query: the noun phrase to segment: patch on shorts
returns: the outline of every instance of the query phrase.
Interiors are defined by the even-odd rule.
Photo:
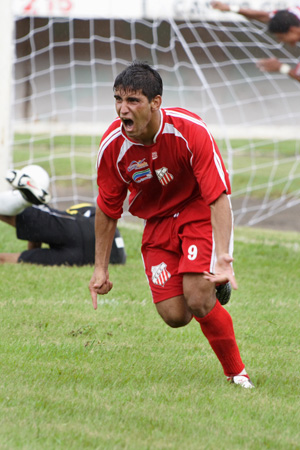
[[[165,283],[171,278],[171,274],[168,272],[166,263],[163,262],[159,264],[159,265],[151,267],[152,277],[152,282],[157,285],[164,287]]]

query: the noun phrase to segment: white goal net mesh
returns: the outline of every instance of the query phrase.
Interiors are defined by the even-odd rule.
[[[198,113],[206,123],[216,139],[231,176],[233,192],[232,199],[236,224],[254,225],[277,213],[300,203],[300,151],[299,134],[300,112],[300,84],[284,75],[263,73],[256,67],[256,61],[262,58],[277,57],[281,61],[291,64],[296,63],[296,52],[276,43],[261,24],[244,21],[233,22],[154,20],[81,19],[68,18],[15,17],[14,44],[11,149],[11,163],[16,169],[28,164],[39,164],[47,170],[51,177],[52,206],[61,208],[72,203],[94,200],[97,194],[95,164],[101,134],[115,117],[112,87],[115,76],[134,59],[147,61],[158,69],[164,81],[163,106],[180,106]]]

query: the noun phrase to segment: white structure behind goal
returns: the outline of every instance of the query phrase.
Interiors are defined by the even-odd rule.
[[[112,87],[115,76],[135,58],[147,61],[158,69],[164,81],[163,106],[180,106],[198,113],[207,124],[217,141],[231,176],[233,192],[232,198],[236,223],[253,225],[280,211],[300,204],[300,146],[299,141],[300,107],[300,84],[284,75],[262,73],[255,67],[256,60],[274,56],[289,64],[296,63],[299,47],[293,51],[275,42],[262,24],[240,20],[236,15],[216,14],[199,1],[200,9],[196,15],[189,14],[190,19],[185,18],[186,12],[177,12],[168,18],[108,18],[72,17],[66,10],[65,17],[40,16],[37,1],[26,2],[29,9],[14,17],[11,108],[6,108],[10,114],[10,137],[2,162],[2,168],[7,164],[16,168],[33,163],[39,164],[49,171],[51,177],[52,205],[60,208],[75,202],[94,201],[97,194],[95,164],[101,134],[115,116]],[[148,3],[136,0],[135,4],[140,6]],[[138,13],[147,17],[146,10]]]

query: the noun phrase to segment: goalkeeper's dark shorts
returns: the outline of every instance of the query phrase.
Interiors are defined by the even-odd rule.
[[[18,262],[23,262],[50,266],[57,265],[72,265],[80,266],[90,264],[94,264],[95,256],[95,245],[94,214],[87,217],[80,214],[70,214],[64,211],[57,210],[44,206],[33,206],[25,209],[21,214],[16,216],[16,229],[18,239],[34,242],[41,242],[49,246],[23,251],[19,257]],[[113,264],[124,264],[126,260],[126,256],[123,241],[118,230],[116,230],[116,235],[113,244],[110,261]]]

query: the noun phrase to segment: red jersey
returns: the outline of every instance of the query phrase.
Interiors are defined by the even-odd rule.
[[[189,203],[196,199],[200,199],[204,210],[224,192],[231,194],[229,177],[216,144],[206,125],[199,116],[181,108],[163,108],[161,112],[161,123],[152,145],[144,145],[130,140],[123,131],[120,119],[116,119],[104,134],[100,144],[97,163],[99,194],[97,200],[98,205],[103,212],[110,217],[116,219],[120,218],[123,211],[123,203],[129,189],[129,211],[133,215],[146,219],[171,216],[179,212]]]

